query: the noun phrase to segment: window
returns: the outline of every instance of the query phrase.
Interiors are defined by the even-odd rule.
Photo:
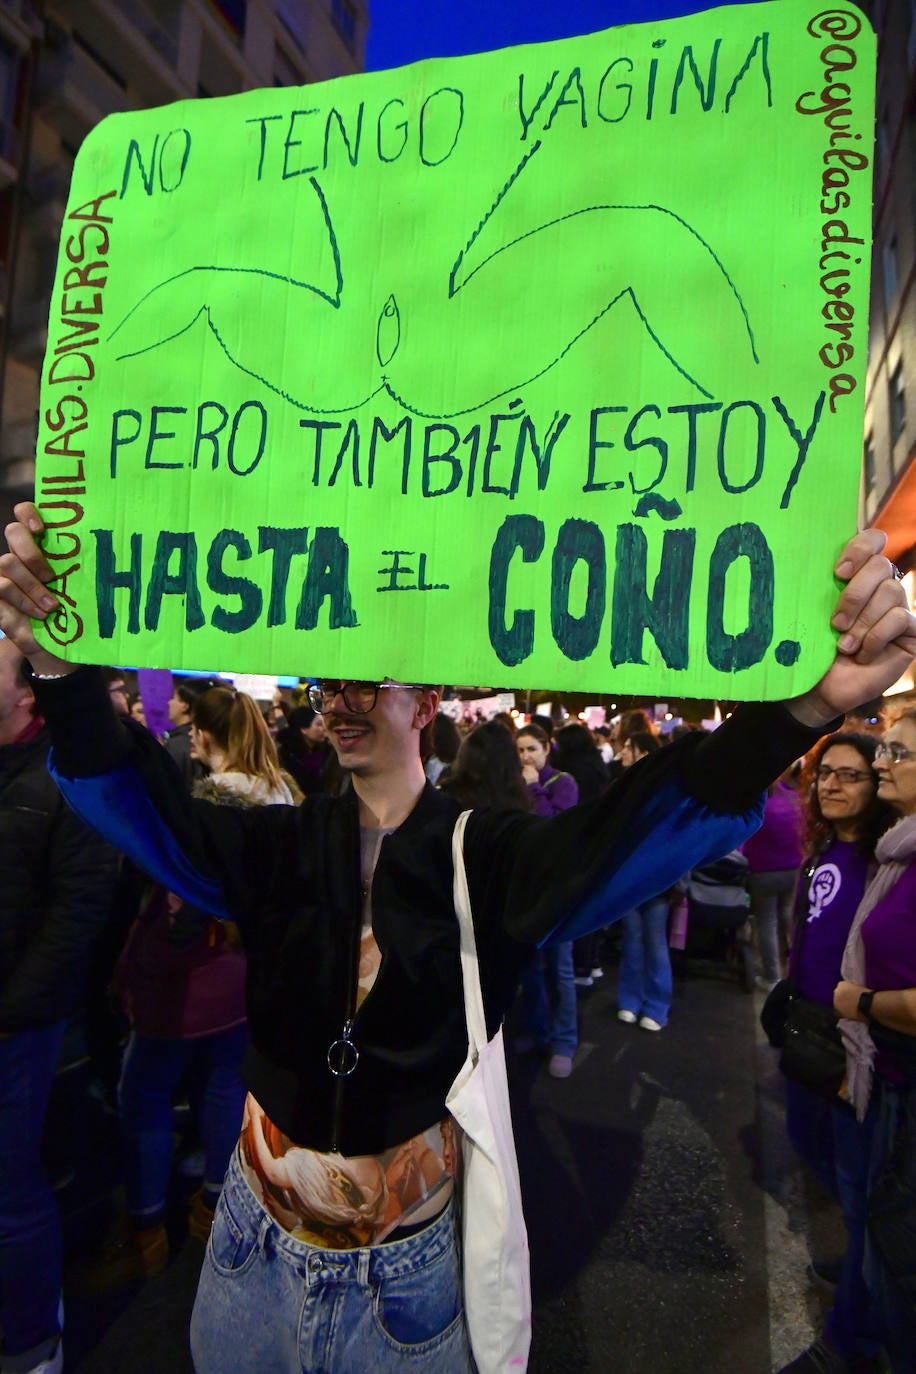
[[[865,440],[863,459],[865,490],[866,497],[870,496],[874,491],[876,483],[876,464],[873,433],[869,433]]]
[[[890,392],[889,401],[891,442],[895,444],[904,431],[906,423],[906,405],[905,382],[902,359],[897,365],[890,378]]]
[[[15,157],[18,142],[14,126],[19,83],[20,65],[18,54],[8,45],[0,41],[0,155],[12,161]]]
[[[886,310],[890,312],[891,307],[898,281],[897,250],[897,237],[893,234],[889,241],[884,245],[883,252],[884,297]]]
[[[891,149],[891,137],[889,111],[886,106],[880,116],[877,131],[877,157],[879,177],[883,178],[889,168]]]

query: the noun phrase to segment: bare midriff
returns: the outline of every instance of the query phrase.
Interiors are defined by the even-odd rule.
[[[453,1193],[458,1161],[457,1128],[448,1117],[405,1142],[375,1155],[347,1156],[319,1152],[295,1144],[271,1122],[251,1093],[246,1100],[240,1143],[241,1169],[255,1195],[276,1222],[297,1239],[328,1249],[352,1249],[398,1239],[398,1233],[426,1224],[442,1211]]]

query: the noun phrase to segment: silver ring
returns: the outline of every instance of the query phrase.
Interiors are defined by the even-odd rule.
[[[359,1061],[359,1050],[347,1036],[336,1040],[329,1046],[326,1057],[329,1070],[336,1077],[348,1077],[354,1072]]]
[[[896,581],[901,581],[904,579],[904,575],[895,563],[891,563],[891,567],[893,576]]]

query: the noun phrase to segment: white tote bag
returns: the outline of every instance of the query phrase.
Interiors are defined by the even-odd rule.
[[[507,1374],[527,1370],[531,1333],[531,1307],[528,1238],[524,1219],[509,1100],[502,1029],[488,1042],[463,849],[463,839],[469,811],[458,818],[453,835],[454,902],[460,925],[461,957],[469,1053],[446,1098],[446,1105],[463,1132],[462,1243],[464,1300],[471,1347],[479,1374]]]

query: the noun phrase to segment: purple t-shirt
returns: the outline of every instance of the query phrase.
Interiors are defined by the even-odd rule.
[[[578,800],[578,787],[571,775],[557,770],[548,763],[539,772],[537,782],[527,784],[534,813],[541,816],[553,816],[575,805]]]
[[[795,788],[779,779],[772,793],[767,795],[762,826],[744,844],[742,848],[752,873],[786,871],[799,867],[803,856],[801,833],[801,798]]]
[[[910,864],[892,888],[876,905],[863,922],[862,933],[866,959],[866,982],[870,988],[877,991],[916,987],[916,864]]]
[[[876,991],[905,989],[916,986],[916,865],[911,862],[891,889],[866,917],[861,928],[865,954],[867,986]],[[893,1082],[905,1081],[894,1065],[893,1057],[879,1051],[876,1061],[876,1070]]]
[[[804,927],[796,937],[796,949],[800,945],[798,972],[799,989],[804,996],[832,1007],[835,988],[841,977],[840,967],[850,927],[866,885],[869,861],[853,842],[835,840],[820,857],[807,885],[802,912]]]

